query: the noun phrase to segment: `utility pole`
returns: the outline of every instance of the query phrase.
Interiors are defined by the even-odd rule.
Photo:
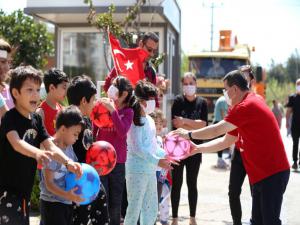
[[[298,66],[299,60],[298,50],[296,47],[295,51],[296,55],[296,76],[299,77],[299,70]]]
[[[218,5],[216,2],[216,0],[209,0],[210,4],[211,5],[206,4],[204,0],[202,4],[204,8],[205,7],[209,7],[211,10],[211,23],[210,40],[210,51],[213,51],[214,32],[214,9],[219,6],[223,6],[223,2],[218,1]]]
[[[211,40],[210,47],[210,51],[214,50],[213,49],[213,44],[214,28],[214,9],[215,5],[213,0],[211,3],[211,33],[210,42]]]

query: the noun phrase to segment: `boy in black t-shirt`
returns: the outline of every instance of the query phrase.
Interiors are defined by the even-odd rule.
[[[92,124],[89,118],[95,103],[96,88],[88,76],[82,75],[84,76],[78,76],[73,79],[67,91],[67,96],[69,104],[76,105],[80,110],[83,116],[84,123],[84,127],[79,135],[78,139],[73,145],[73,149],[79,161],[77,162],[86,163],[86,154],[88,149],[93,142]],[[107,200],[104,188],[101,183],[101,188],[99,193],[97,197],[91,204],[86,205],[74,206],[74,217],[73,219],[74,225],[88,224],[89,219],[90,220],[89,224],[96,225],[102,225],[109,224],[109,220],[107,204]]]
[[[10,91],[14,101],[15,107],[6,113],[1,122],[0,133],[0,224],[8,224],[29,225],[29,202],[34,180],[36,170],[37,162],[42,164],[47,163],[50,158],[55,160],[65,165],[69,171],[75,172],[78,176],[82,174],[81,165],[72,161],[58,148],[54,144],[50,139],[42,123],[41,117],[35,113],[40,98],[39,93],[41,82],[41,73],[30,66],[20,66],[11,72]],[[40,150],[39,147],[41,143],[47,150]]]

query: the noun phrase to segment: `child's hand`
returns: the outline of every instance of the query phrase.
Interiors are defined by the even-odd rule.
[[[115,107],[114,103],[111,99],[107,98],[103,98],[105,97],[101,98],[100,98],[99,102],[103,104],[107,109],[111,114],[114,110],[115,112]]]
[[[49,161],[53,156],[53,152],[45,150],[44,152],[44,150],[40,150],[36,152],[35,157],[36,160],[38,164],[44,165],[48,163]]]
[[[80,164],[80,163],[75,162],[70,160],[69,162],[68,160],[68,164],[67,169],[71,172],[75,173],[78,179],[79,178],[81,177],[83,173],[82,168]]]
[[[169,170],[173,169],[173,167],[171,165],[173,164],[178,165],[178,162],[170,159],[162,158],[164,159],[160,159],[158,163],[158,166],[164,169]]]
[[[81,196],[75,193],[78,188],[79,187],[76,187],[72,189],[68,192],[68,197],[67,195],[68,200],[73,201],[71,202],[79,203],[85,201],[85,199],[83,198],[81,198]]]

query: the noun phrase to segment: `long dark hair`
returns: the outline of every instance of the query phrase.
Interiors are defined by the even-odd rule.
[[[122,103],[122,104],[127,105],[130,107],[130,101],[133,95],[133,87],[131,83],[126,77],[122,76],[118,76],[114,79],[116,88],[118,88],[119,92],[119,98],[123,93],[125,90],[128,94]]]
[[[146,81],[139,81],[136,85],[134,92],[135,97],[130,101],[132,104],[132,108],[134,112],[134,116],[133,121],[136,126],[141,126],[145,125],[141,122],[141,109],[140,100],[148,100],[152,97],[156,97],[157,95],[157,90],[155,86],[151,83]]]

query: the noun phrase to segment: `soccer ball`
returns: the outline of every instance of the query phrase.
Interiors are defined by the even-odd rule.
[[[110,128],[113,127],[113,122],[110,114],[106,107],[100,102],[97,102],[92,111],[91,115],[91,119],[95,125],[101,128],[106,127],[106,128]]]
[[[116,152],[113,146],[109,143],[105,141],[97,141],[92,144],[88,150],[86,156],[86,162],[94,167],[100,176],[103,176],[108,174],[112,171],[116,164],[117,158]]]
[[[177,135],[167,135],[164,141],[164,148],[168,156],[168,158],[176,160],[179,160],[185,158],[190,152],[190,142],[187,140]]]
[[[79,179],[77,179],[75,174],[71,172],[68,173],[65,178],[66,183],[66,187],[65,190],[68,191],[76,187],[77,189],[74,193],[79,195],[83,198],[86,200],[84,202],[80,202],[80,205],[84,205],[88,204],[94,200],[95,200],[99,192],[100,188],[100,179],[98,174],[96,170],[91,166],[87,164],[83,163],[81,163],[83,174]]]

